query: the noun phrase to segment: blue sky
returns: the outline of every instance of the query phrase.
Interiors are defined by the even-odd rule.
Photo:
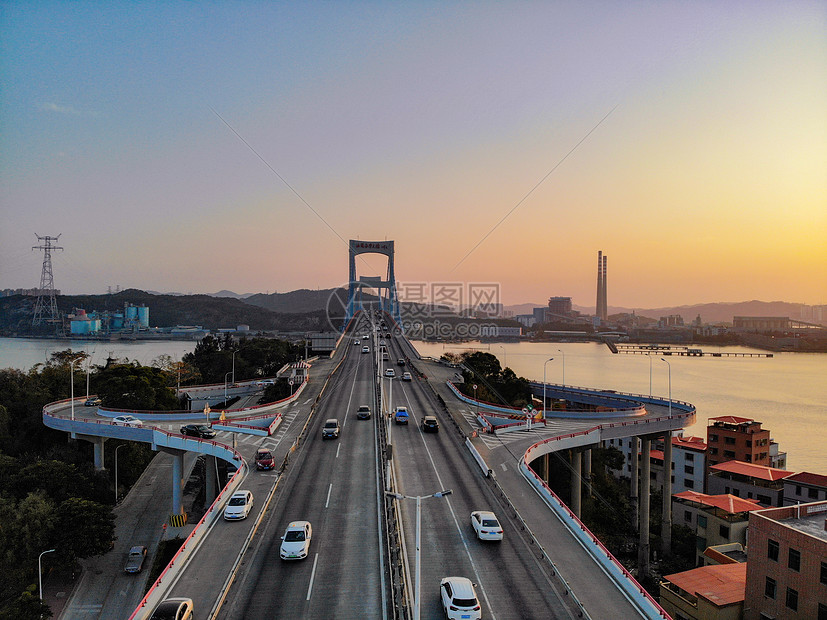
[[[379,3],[163,2],[154,3],[6,2],[0,6],[0,288],[37,286],[41,269],[35,234],[63,234],[54,261],[55,285],[68,293],[103,292],[108,285],[179,292],[272,291],[338,286],[347,279],[347,249],[338,237],[397,241],[397,279],[410,282],[500,282],[505,302],[540,301],[551,295],[571,295],[576,303],[593,304],[595,254],[600,248],[609,255],[610,305],[645,306],[754,299],[826,303],[827,279],[827,8],[816,2]],[[362,275],[384,271],[377,256]]]

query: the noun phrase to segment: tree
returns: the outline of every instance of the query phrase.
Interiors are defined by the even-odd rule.
[[[174,391],[166,385],[166,380],[161,370],[153,367],[128,364],[115,364],[99,370],[95,375],[93,383],[105,406],[114,408],[140,410],[172,410],[177,408],[178,402]]]
[[[58,506],[56,516],[56,547],[61,557],[73,562],[77,559],[100,554],[108,551],[114,538],[114,515],[110,507],[88,500],[74,497],[66,500]]]
[[[35,595],[36,585],[32,584],[15,600],[10,604],[5,606],[0,612],[0,620],[39,620],[43,618],[51,618],[53,615],[49,606],[41,601],[38,595]]]

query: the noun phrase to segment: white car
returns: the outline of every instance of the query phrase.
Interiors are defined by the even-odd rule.
[[[393,368],[387,368],[385,372],[385,377],[395,378],[395,372]]]
[[[475,590],[475,585],[468,579],[464,577],[453,576],[442,579],[440,585],[440,596],[445,615],[450,620],[481,620],[481,608]]]
[[[238,520],[247,518],[253,505],[253,494],[248,490],[235,491],[231,497],[225,508],[223,516],[224,520]]]
[[[129,415],[124,415],[120,416],[117,416],[112,419],[112,423],[118,425],[133,427],[142,427],[143,423],[142,421]]]
[[[403,381],[412,381],[412,377],[411,373],[406,371],[406,372],[403,373],[402,377],[401,377]]]
[[[307,557],[312,536],[312,527],[309,521],[294,521],[289,524],[285,533],[281,540],[280,557],[283,560],[303,559]]]
[[[361,351],[363,354],[366,353],[370,353],[370,348],[367,346],[363,346]]]
[[[476,533],[477,537],[481,540],[503,540],[503,528],[492,511],[475,511],[471,513],[471,523]]]

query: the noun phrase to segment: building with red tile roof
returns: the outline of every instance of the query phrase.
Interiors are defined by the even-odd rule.
[[[728,620],[742,617],[745,597],[747,566],[744,562],[727,564],[706,566],[679,573],[664,576],[664,580],[660,584],[660,604],[671,617],[675,618]]]
[[[712,465],[731,460],[735,460],[762,465],[782,467],[786,466],[786,454],[779,452],[777,443],[772,441],[769,430],[762,429],[762,423],[749,418],[734,416],[722,416],[709,419],[707,430],[708,464]]]
[[[721,494],[730,493],[736,496],[748,499],[757,499],[764,507],[779,506],[783,505],[784,489],[783,480],[794,473],[786,470],[737,461],[729,461],[710,466],[707,481],[707,488],[710,494]]]
[[[783,479],[783,503],[785,506],[792,505],[804,502],[810,502],[827,500],[827,476],[808,472],[799,472]]]

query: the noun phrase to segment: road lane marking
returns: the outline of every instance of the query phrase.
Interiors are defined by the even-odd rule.
[[[315,556],[309,584],[306,600],[309,601],[311,597],[312,589],[316,570],[318,558],[318,553],[316,553]]]
[[[305,405],[309,403],[313,400],[312,396],[310,399],[309,397],[306,401],[305,400],[303,404],[305,404]]]
[[[502,462],[501,467],[504,470],[502,471],[507,471],[507,466],[504,462],[503,464]]]
[[[332,490],[332,482],[329,486],[329,488],[325,505],[325,508],[328,508],[329,504],[329,502]]]
[[[335,458],[338,458],[340,449],[341,447],[341,443],[339,443],[337,447],[336,456]]]

